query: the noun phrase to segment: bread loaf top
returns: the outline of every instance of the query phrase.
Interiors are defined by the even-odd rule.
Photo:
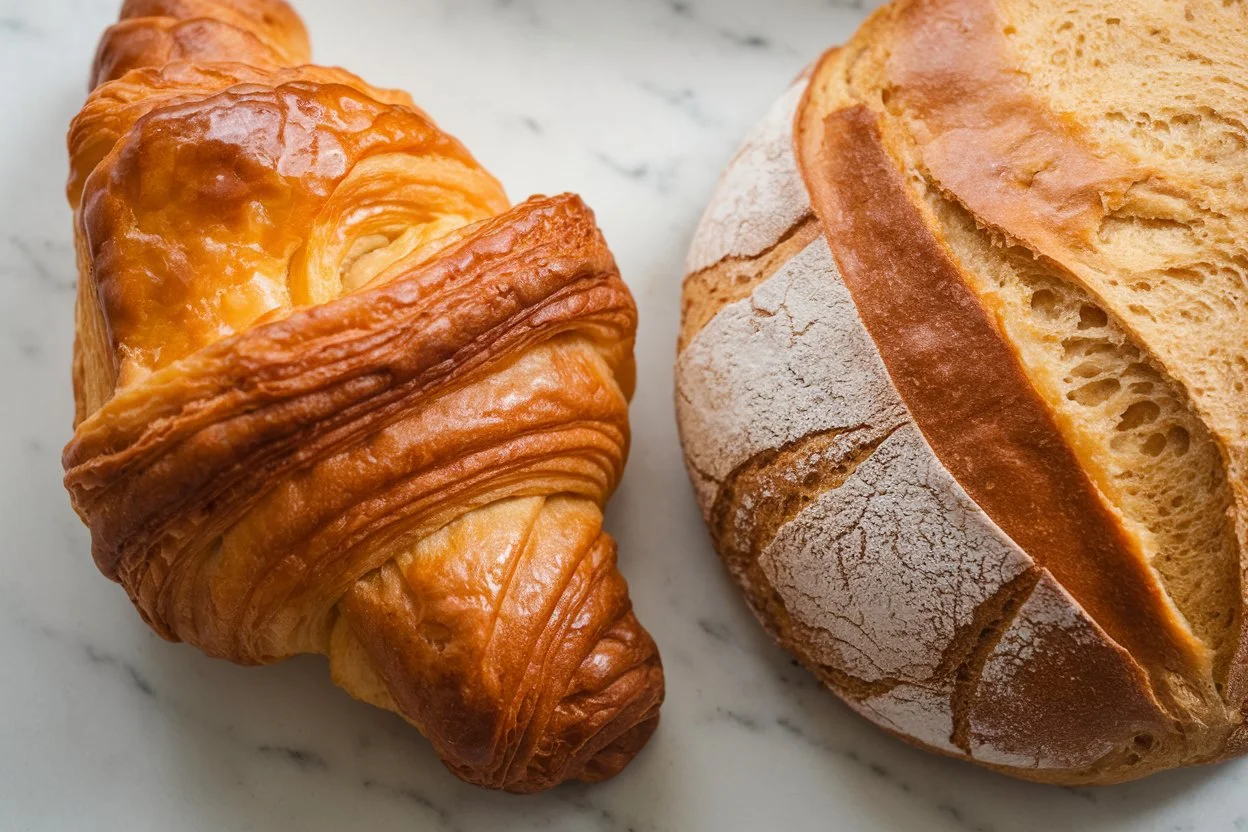
[[[1145,0],[1116,4],[1011,0],[908,0],[878,11],[849,43],[816,64],[796,112],[796,159],[811,201],[791,200],[769,245],[737,243],[762,225],[730,196],[778,180],[784,165],[734,161],[694,245],[686,288],[678,405],[690,468],[717,543],[767,627],[857,708],[886,727],[928,745],[1043,779],[1095,783],[1233,752],[1246,689],[1241,635],[1248,465],[1248,249],[1248,192],[1243,185],[1248,149],[1248,13],[1242,4]],[[874,472],[883,458],[897,471],[912,419],[918,446],[949,479],[940,512],[967,521],[919,526],[880,513],[891,487]],[[871,622],[827,576],[846,575],[846,537],[867,545],[864,570],[915,605],[965,611],[939,626]],[[1090,633],[1116,653],[1067,693],[1100,689],[1138,720],[1100,735],[1087,714],[1060,716],[1064,669]],[[917,637],[942,661],[974,654],[970,681],[933,666],[895,666],[886,691],[862,674]],[[990,557],[967,523],[995,530],[1024,565],[985,576]],[[863,332],[886,383],[864,386],[868,365],[842,346],[853,331]],[[852,303],[847,317],[824,290],[819,312],[795,302],[843,281]],[[801,264],[822,232],[831,252],[821,271]],[[899,554],[905,534],[929,535],[917,560]],[[865,395],[871,406],[837,413],[837,395]],[[903,477],[912,489],[934,481],[922,465]],[[926,571],[930,586],[906,589],[914,570]],[[770,402],[765,426],[747,396]],[[976,722],[976,701],[991,701],[991,717]],[[932,577],[943,569],[962,575],[952,586]],[[1066,634],[1036,650],[1041,631]],[[965,652],[962,629],[982,625]],[[837,649],[818,647],[823,632],[839,639]],[[1163,737],[1177,720],[1182,740]],[[735,233],[723,216],[744,217]],[[783,102],[768,122],[784,123]]]

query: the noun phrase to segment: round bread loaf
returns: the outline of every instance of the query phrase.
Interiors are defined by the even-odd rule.
[[[1243,627],[1248,480],[1248,5],[1218,1],[901,0],[877,12],[845,47],[830,51],[786,92],[746,141],[720,182],[689,252],[677,370],[677,408],[688,469],[716,547],[770,633],[857,712],[907,741],[1023,778],[1065,784],[1112,783],[1180,765],[1216,761],[1245,750],[1248,646]]]

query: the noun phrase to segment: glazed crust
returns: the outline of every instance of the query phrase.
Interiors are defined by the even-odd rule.
[[[496,181],[401,93],[374,89],[345,71],[308,66],[306,37],[295,13],[278,0],[143,0],[125,4],[122,22],[105,33],[96,61],[97,86],[70,131],[70,184],[81,273],[75,363],[76,431],[63,456],[72,503],[91,531],[96,564],[124,587],[145,619],[160,635],[240,663],[270,663],[304,651],[328,655],[334,681],[359,698],[398,712],[425,733],[452,772],[481,786],[530,793],[570,779],[600,780],[619,772],[642,747],[656,727],[664,680],[656,646],[634,615],[600,511],[621,475],[628,444],[627,401],[632,391],[636,308],[588,208],[576,196],[536,197],[511,209]]]

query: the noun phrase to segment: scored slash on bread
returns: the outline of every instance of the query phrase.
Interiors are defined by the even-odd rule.
[[[1241,4],[1152,2],[1028,4],[1022,0],[912,0],[879,10],[845,47],[829,52],[782,97],[726,171],[691,249],[677,371],[677,408],[688,468],[715,544],[765,627],[857,711],[909,741],[1026,778],[1059,783],[1108,783],[1239,752],[1245,688],[1242,628],[1248,359],[1248,201],[1242,181],[1248,107],[1243,91],[1207,68],[1244,66],[1248,14]],[[1122,84],[1135,66],[1149,66],[1150,82]]]

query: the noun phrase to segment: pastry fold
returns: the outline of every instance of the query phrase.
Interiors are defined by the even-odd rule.
[[[146,621],[161,635],[240,663],[268,663],[307,651],[328,655],[335,682],[360,699],[398,712],[427,735],[450,770],[472,783],[519,792],[614,775],[640,750],[656,726],[664,681],[656,646],[634,615],[600,509],[620,479],[627,450],[636,309],[590,211],[576,196],[536,197],[511,209],[498,183],[401,93],[377,90],[342,70],[293,65],[307,58],[306,37],[294,12],[276,0],[145,0],[127,3],[97,52],[94,91],[70,130],[70,185],[80,272],[74,369],[77,429],[62,458],[73,505],[90,529],[96,565],[124,587]]]

